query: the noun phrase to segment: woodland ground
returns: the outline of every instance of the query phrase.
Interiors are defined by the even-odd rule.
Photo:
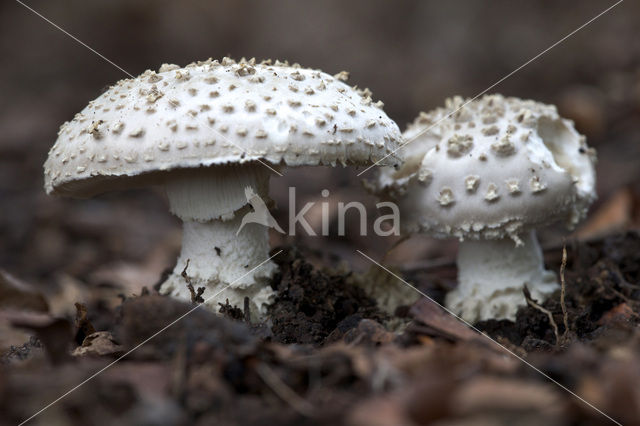
[[[279,294],[265,324],[248,324],[242,307],[221,307],[222,317],[200,308],[42,413],[33,424],[122,425],[226,424],[467,425],[600,425],[612,422],[487,339],[469,329],[424,298],[391,314],[382,312],[353,281],[387,277],[389,284],[401,285],[355,252],[357,248],[379,261],[395,241],[351,234],[322,238],[273,236],[272,246],[285,250],[276,259],[281,271],[272,284]],[[159,191],[141,190],[105,195],[88,201],[47,198],[42,188],[42,164],[61,124],[124,74],[19,5],[0,3],[0,130],[0,425],[19,423],[193,307],[155,294],[154,285],[174,262],[180,245],[180,228]],[[370,88],[401,128],[421,111],[440,106],[449,95],[473,96],[609,6],[600,0],[583,1],[579,7],[562,2],[480,2],[290,1],[150,2],[28,2],[36,9],[135,75],[164,62],[186,63],[211,56],[277,57],[333,72],[352,70],[351,83]],[[640,424],[640,84],[640,45],[637,35],[638,2],[627,1],[495,88],[496,92],[555,104],[598,151],[598,196],[588,219],[571,236],[557,226],[539,232],[547,268],[560,274],[563,242],[566,236],[565,316],[558,292],[539,308],[521,308],[516,322],[487,321],[477,328],[624,425]],[[386,255],[385,264],[438,302],[455,284],[455,243],[414,236]],[[335,229],[336,202],[360,201],[374,206],[353,170],[315,168],[288,171],[271,185],[278,222],[285,223],[288,187],[296,186],[300,204],[321,200],[321,189],[330,188],[331,229]],[[317,230],[320,207],[307,215]]]

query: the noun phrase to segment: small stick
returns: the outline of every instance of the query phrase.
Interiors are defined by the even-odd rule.
[[[199,287],[196,292],[191,282],[191,278],[188,276],[187,271],[190,261],[190,259],[187,259],[186,264],[181,274],[181,275],[186,282],[187,283],[187,287],[190,293],[192,304],[204,303],[204,299],[201,297],[205,290],[205,287]]]
[[[199,287],[195,292],[193,285],[189,282],[187,286],[191,294],[191,300],[193,304],[195,304],[204,303],[204,299],[202,296],[205,290],[205,287]]]
[[[534,301],[531,297],[531,295],[526,285],[523,290],[525,298],[528,304],[535,309],[547,315],[549,322],[553,329],[556,340],[556,345],[560,343],[560,338],[557,324],[556,323],[551,312]]]
[[[251,318],[250,307],[250,302],[249,297],[245,297],[244,300],[244,312],[243,310],[244,316],[244,321],[249,324],[251,323],[250,318]]]
[[[278,396],[292,407],[298,413],[306,417],[314,417],[314,408],[309,402],[300,396],[284,382],[280,378],[273,370],[263,363],[259,363],[256,367],[256,371],[262,379],[274,392]]]
[[[568,320],[568,316],[565,302],[566,284],[565,277],[565,273],[567,258],[566,243],[564,243],[562,251],[562,261],[560,269],[561,289],[561,295],[560,302],[563,316],[564,328],[562,339],[565,340],[567,336],[569,331]]]
[[[190,259],[187,259],[185,266],[182,272],[181,271],[181,276],[184,278],[187,283],[190,283],[190,278],[187,273],[187,269],[189,265],[190,261]]]
[[[613,291],[612,292],[626,303],[633,309],[633,308],[638,302],[628,297],[621,292],[612,287],[608,288],[607,290]],[[632,311],[631,313],[633,316],[638,317],[638,316],[639,315]]]

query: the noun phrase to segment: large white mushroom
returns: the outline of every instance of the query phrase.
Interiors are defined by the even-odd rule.
[[[467,101],[459,97],[447,100],[446,106],[420,115],[404,134],[406,140],[416,139],[405,147],[405,164],[398,170],[383,168],[376,185],[377,193],[398,201],[402,215],[401,225],[406,233],[424,233],[439,238],[456,237],[460,242],[458,256],[458,287],[446,296],[446,306],[471,322],[493,318],[514,320],[518,308],[526,304],[522,291],[525,284],[530,290],[533,298],[542,301],[558,288],[555,274],[544,269],[541,250],[536,238],[535,229],[562,220],[572,229],[585,215],[595,196],[595,151],[586,145],[585,138],[576,131],[571,121],[560,117],[555,107],[532,101],[493,95],[487,95],[460,108]]]
[[[370,91],[353,88],[344,83],[346,72],[331,76],[320,71],[280,62],[235,61],[225,58],[221,62],[209,60],[182,67],[164,64],[157,73],[150,70],[135,78],[120,81],[94,100],[72,120],[64,124],[45,164],[45,187],[48,194],[88,197],[110,190],[149,185],[159,185],[165,188],[172,213],[183,221],[183,240],[182,251],[173,273],[161,287],[161,291],[188,300],[190,293],[182,273],[185,269],[192,286],[206,288],[202,297],[206,299],[233,283],[230,288],[207,302],[214,310],[219,302],[228,299],[231,304],[242,306],[245,296],[251,299],[253,313],[262,313],[273,292],[267,283],[277,267],[272,261],[239,279],[269,258],[268,228],[251,222],[238,233],[243,215],[249,211],[246,194],[255,194],[266,199],[271,166],[340,165],[367,165],[392,153],[401,137],[398,127],[383,111],[381,102],[372,102]]]

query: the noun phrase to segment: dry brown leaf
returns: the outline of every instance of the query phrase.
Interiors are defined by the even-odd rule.
[[[628,321],[633,317],[638,315],[633,310],[627,303],[622,303],[607,311],[597,322],[598,325],[603,325],[618,321]]]
[[[388,426],[386,425],[408,426],[415,425],[407,417],[402,403],[397,395],[386,395],[380,397],[369,399],[355,407],[348,417],[346,423],[351,426]]]
[[[456,408],[456,412],[463,415],[485,411],[534,411],[542,415],[555,417],[561,414],[564,409],[563,396],[551,385],[534,383],[518,380],[484,376],[476,378],[463,384],[454,395],[452,405]]]
[[[34,289],[28,284],[20,280],[1,268],[0,270],[0,309],[8,308],[41,312],[46,312],[49,308],[47,303],[42,294]]]
[[[360,344],[371,345],[391,343],[395,337],[394,333],[388,331],[379,323],[373,320],[368,319],[364,319],[359,322],[357,327],[351,329],[346,332],[343,338],[346,343],[353,344]]]
[[[586,239],[595,238],[616,231],[624,230],[630,223],[632,219],[633,203],[633,193],[627,188],[622,188],[617,191],[602,204],[599,209],[591,214],[589,219],[584,223],[576,233],[577,237],[581,239]]]
[[[123,350],[122,346],[118,344],[111,333],[107,331],[99,331],[87,336],[80,347],[76,348],[71,354],[76,357],[89,356],[96,356],[117,355],[121,354]]]
[[[56,277],[57,287],[53,293],[46,296],[50,307],[51,314],[55,316],[68,317],[74,317],[76,313],[75,302],[81,302],[86,303],[91,296],[90,288],[83,282],[65,274],[61,274]]]
[[[412,306],[410,310],[410,315],[421,324],[414,324],[410,326],[411,331],[421,334],[443,337],[454,341],[458,340],[467,341],[473,340],[484,341],[483,337],[432,301],[425,299],[421,299]]]

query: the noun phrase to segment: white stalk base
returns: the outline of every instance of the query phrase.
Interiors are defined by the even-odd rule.
[[[256,196],[265,198],[268,190],[269,172],[263,165],[247,164],[183,170],[172,174],[165,185],[171,211],[183,221],[183,233],[182,250],[172,275],[161,285],[160,292],[181,299],[191,301],[191,294],[187,284],[191,283],[195,290],[204,286],[203,298],[208,307],[217,312],[219,308],[218,303],[229,303],[243,309],[245,296],[249,298],[252,319],[257,320],[266,313],[266,305],[271,302],[274,294],[268,283],[278,267],[269,258],[268,227],[254,223],[246,223],[238,234],[244,214],[249,212],[247,205]],[[182,276],[188,261],[186,278]]]
[[[202,295],[206,305],[215,311],[219,309],[218,303],[225,303],[228,298],[229,303],[243,309],[245,296],[249,298],[253,320],[257,319],[266,313],[266,305],[272,301],[274,292],[268,284],[277,267],[271,260],[255,268],[269,258],[268,228],[257,224],[246,224],[240,233],[236,236],[242,217],[240,216],[228,221],[215,220],[203,223],[188,221],[183,223],[183,233],[182,250],[173,272],[161,286],[160,292],[189,302],[191,298],[187,280],[181,275],[188,263],[186,274],[195,291],[202,286],[206,289]]]
[[[533,299],[542,304],[559,287],[555,274],[544,269],[542,253],[534,231],[522,238],[523,245],[515,246],[512,239],[473,241],[467,241],[460,243],[457,260],[458,272],[458,287],[446,295],[445,306],[452,311],[471,323],[491,319],[505,319],[514,321],[517,310],[527,304],[522,289],[527,285]]]

